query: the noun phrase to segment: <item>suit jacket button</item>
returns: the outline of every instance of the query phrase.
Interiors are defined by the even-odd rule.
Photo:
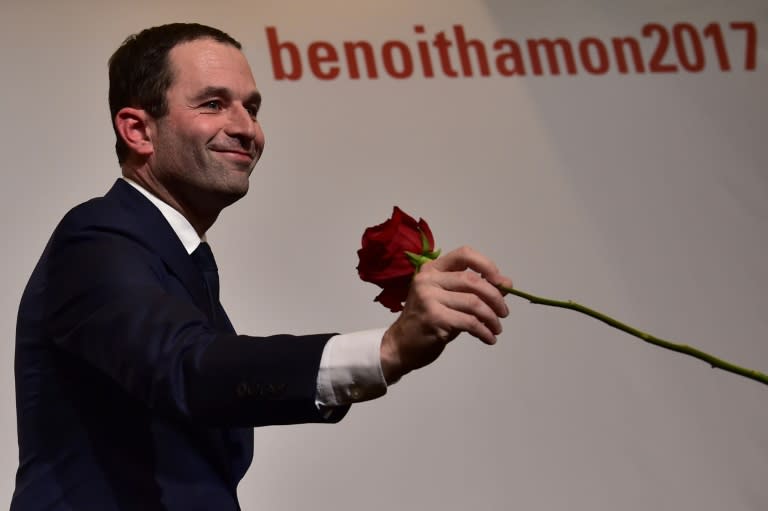
[[[236,395],[241,398],[243,398],[249,396],[252,392],[249,385],[245,382],[242,382],[237,385],[236,390]]]

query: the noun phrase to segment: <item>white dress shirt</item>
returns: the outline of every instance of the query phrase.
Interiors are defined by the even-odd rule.
[[[316,405],[322,408],[338,406],[377,398],[386,393],[387,387],[381,367],[380,358],[380,345],[385,329],[376,329],[347,334],[336,335],[326,343],[321,359],[317,382]],[[137,183],[127,178],[123,178],[157,207],[181,241],[187,253],[191,254],[204,239],[205,235],[201,238],[190,223],[181,213],[146,190]]]

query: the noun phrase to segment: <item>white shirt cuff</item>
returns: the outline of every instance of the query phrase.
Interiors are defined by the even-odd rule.
[[[317,380],[316,405],[320,408],[339,406],[373,399],[384,395],[388,388],[381,368],[380,353],[380,344],[386,329],[377,329],[333,336],[326,344],[321,359]]]

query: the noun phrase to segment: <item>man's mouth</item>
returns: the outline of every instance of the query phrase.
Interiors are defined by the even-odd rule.
[[[244,150],[240,149],[222,148],[211,148],[212,151],[222,154],[232,159],[249,163],[253,161],[257,157],[255,152],[251,152]]]

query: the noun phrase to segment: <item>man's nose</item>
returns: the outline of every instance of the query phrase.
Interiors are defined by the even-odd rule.
[[[242,105],[237,104],[232,106],[229,111],[229,121],[225,131],[231,136],[243,139],[253,140],[257,134],[257,122],[250,112]]]

